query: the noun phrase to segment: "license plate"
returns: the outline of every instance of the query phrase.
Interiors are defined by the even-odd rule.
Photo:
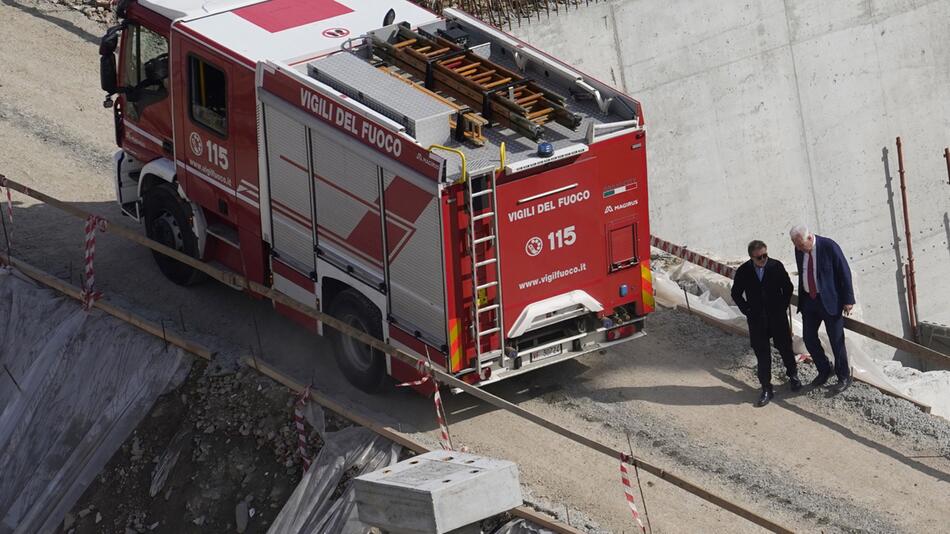
[[[563,346],[559,344],[559,345],[552,346],[535,352],[533,360],[535,361],[543,359],[563,353]]]

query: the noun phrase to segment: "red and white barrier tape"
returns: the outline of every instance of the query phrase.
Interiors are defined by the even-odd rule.
[[[631,459],[628,455],[621,453],[620,456],[620,468],[621,476],[625,497],[634,518],[641,531],[645,533],[646,530],[635,505],[632,486],[629,478],[629,474],[627,466]]]
[[[5,176],[0,175],[0,183],[6,190],[6,195],[7,213],[11,226],[8,230],[7,235],[7,240],[12,242],[13,209],[12,196],[11,191],[8,184]]]
[[[298,436],[298,454],[300,457],[304,472],[308,471],[311,464],[311,460],[307,450],[307,441],[308,435],[305,428],[305,419],[303,413],[303,409],[306,403],[309,399],[309,388],[306,388],[298,397],[294,409],[294,423]]]
[[[405,387],[421,385],[431,379],[434,386],[433,402],[435,407],[436,417],[440,430],[440,444],[444,450],[454,450],[451,440],[440,393],[439,388],[431,371],[431,361],[429,360],[428,347],[426,347],[426,360],[418,359],[416,366],[419,372],[423,377],[414,381],[397,384],[396,387]]]
[[[97,230],[105,232],[107,228],[107,220],[95,215],[91,215],[87,217],[85,224],[85,278],[82,293],[83,310],[90,310],[94,302],[101,297],[101,293],[95,290],[95,276],[94,267],[96,234]]]
[[[651,245],[680,258],[708,269],[728,278],[734,278],[735,274],[736,268],[722,263],[692,251],[684,247],[669,242],[651,235]]]
[[[419,358],[416,363],[416,367],[419,372],[422,376],[421,378],[414,381],[396,384],[396,387],[405,387],[418,386],[423,384],[429,380],[431,375],[428,370],[427,362]]]
[[[454,450],[448,428],[440,394],[438,388],[435,388],[433,399],[434,404],[435,404],[437,420],[440,428],[440,444],[444,450]]]

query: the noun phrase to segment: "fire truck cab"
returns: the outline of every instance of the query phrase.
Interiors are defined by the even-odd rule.
[[[637,101],[461,11],[448,9],[440,16],[403,0],[289,0],[233,1],[137,0],[117,3],[118,22],[101,38],[101,83],[114,114],[117,150],[115,160],[116,197],[124,214],[142,223],[152,239],[271,287],[296,300],[326,312],[367,333],[417,355],[471,383],[485,384],[642,336],[644,317],[652,310],[645,132],[641,108]],[[348,380],[366,391],[378,390],[390,376],[402,381],[416,376],[415,370],[331,329],[338,364]],[[156,253],[159,270],[176,284],[198,283],[201,272]],[[293,319],[322,333],[322,324],[279,304],[274,305]]]

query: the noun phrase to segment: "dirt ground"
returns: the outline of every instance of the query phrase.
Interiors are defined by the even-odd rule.
[[[791,395],[778,379],[776,400],[766,408],[754,409],[754,360],[746,339],[721,332],[680,311],[661,310],[648,320],[648,336],[601,355],[595,354],[491,386],[489,390],[563,425],[634,454],[796,530],[818,532],[941,532],[950,524],[950,424],[860,384],[835,397],[824,388]],[[29,0],[1,0],[0,16],[10,30],[0,34],[0,173],[125,225],[113,201],[110,167],[114,147],[111,114],[101,108],[96,41],[103,27],[71,7]],[[436,430],[431,402],[403,390],[368,397],[347,385],[333,365],[329,345],[276,315],[268,304],[212,283],[186,290],[162,279],[147,251],[105,233],[97,244],[96,281],[106,296],[214,348],[223,371],[186,387],[209,387],[238,369],[237,359],[253,353],[289,375],[375,419],[434,443]],[[518,462],[527,500],[578,526],[594,531],[633,532],[635,528],[623,499],[617,463],[462,395],[445,398],[453,440],[477,452]],[[81,258],[82,222],[16,195],[13,254],[60,277],[77,281]],[[653,532],[756,532],[756,526],[646,474],[641,479]],[[77,528],[95,528],[95,516],[123,532],[127,524],[147,528],[163,518],[147,514],[156,505],[143,498],[105,498],[123,478],[145,482],[158,449],[143,451],[133,463],[134,435],[91,491],[102,498],[102,508],[77,517],[89,500],[74,508]],[[274,442],[256,451],[257,439],[242,435],[238,430],[192,434],[206,444],[237,439],[239,459],[255,450],[255,474],[283,469],[284,484],[294,480]],[[190,529],[202,514],[211,525],[226,527],[236,503],[201,495],[195,510],[173,520]],[[274,517],[269,496],[279,482],[264,479],[230,494],[242,498],[252,493],[263,517]],[[173,477],[169,499],[184,505],[201,491]],[[263,396],[238,411],[249,415],[251,406],[279,408],[288,400]],[[194,401],[178,407],[171,399],[161,420],[178,410],[192,422]],[[139,429],[140,449],[148,446],[147,424]],[[228,474],[221,483],[238,488],[241,480]],[[244,375],[229,387],[258,380]],[[220,465],[209,458],[203,469]],[[111,513],[123,505],[126,516]]]

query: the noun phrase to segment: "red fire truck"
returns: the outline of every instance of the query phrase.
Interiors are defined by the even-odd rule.
[[[118,22],[101,39],[101,83],[114,114],[118,151],[115,157],[116,196],[123,213],[144,224],[147,236],[187,254],[227,268],[332,315],[384,341],[423,357],[472,384],[485,384],[642,336],[643,319],[652,309],[644,119],[637,101],[463,12],[447,8],[440,16],[409,2],[386,0],[238,0],[234,1],[122,0],[116,6]],[[402,381],[416,376],[415,370],[332,330],[338,366],[350,382],[367,391],[379,389],[389,376]],[[185,285],[199,281],[201,272],[157,254],[158,268],[172,281]],[[322,333],[312,319],[276,304],[289,317]]]

